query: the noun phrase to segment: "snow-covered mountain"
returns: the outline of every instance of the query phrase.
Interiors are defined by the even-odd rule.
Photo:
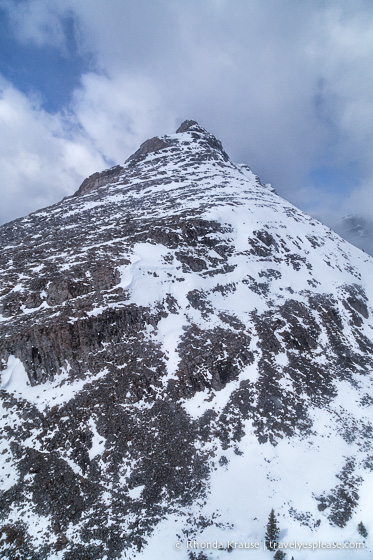
[[[217,139],[193,121],[184,122],[175,135],[149,139],[126,163],[87,178],[73,197],[1,227],[0,280],[1,439],[0,460],[1,556],[21,560],[137,559],[238,559],[248,554],[259,560],[274,557],[263,545],[268,517],[273,507],[279,525],[281,546],[295,547],[285,551],[287,560],[371,558],[373,551],[373,517],[371,503],[373,488],[373,342],[373,259],[278,196],[269,185],[262,185],[247,165],[233,164]],[[369,535],[365,539],[356,529],[362,521]],[[250,553],[240,550],[251,545]]]

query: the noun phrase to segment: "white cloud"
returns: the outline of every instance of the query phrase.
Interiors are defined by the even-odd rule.
[[[250,0],[168,1],[140,0],[136,2],[120,0],[67,0],[48,3],[37,0],[28,0],[12,6],[12,21],[20,39],[42,45],[55,45],[64,50],[63,19],[70,16],[74,19],[79,52],[91,53],[96,64],[81,79],[81,87],[74,92],[67,120],[60,114],[53,117],[32,106],[31,102],[22,98],[27,107],[21,115],[32,120],[31,133],[37,125],[43,128],[42,138],[52,138],[46,150],[36,142],[27,144],[27,172],[36,184],[37,173],[49,172],[48,158],[56,158],[70,178],[84,175],[97,160],[96,170],[104,167],[103,156],[119,164],[148,137],[173,131],[184,118],[194,118],[218,136],[233,159],[246,162],[266,181],[271,181],[279,191],[303,208],[315,209],[331,216],[345,208],[345,193],[330,194],[306,182],[311,169],[324,166],[344,168],[350,164],[356,166],[359,180],[350,188],[348,205],[358,209],[371,200],[373,168],[370,152],[373,141],[373,106],[371,93],[373,86],[373,15],[370,2],[286,2]],[[40,197],[49,180],[39,176]],[[17,149],[22,150],[25,139]]]
[[[53,5],[42,0],[23,1],[16,4],[11,0],[0,0],[0,7],[7,11],[11,26],[16,37],[19,41],[26,44],[30,42],[38,46],[49,45],[60,48],[64,51],[66,44],[66,40],[64,32],[63,19],[68,12],[62,0],[54,0]]]
[[[121,163],[138,148],[139,144],[151,136],[168,132],[173,132],[174,122],[172,111],[165,107],[157,89],[150,80],[143,77],[134,77],[124,73],[118,74],[114,77],[92,73],[82,76],[82,87],[76,91],[72,104],[72,108],[76,118],[90,140],[97,150],[107,156],[115,163]]]
[[[76,127],[72,120],[60,114],[51,115],[42,110],[38,104],[27,98],[4,80],[0,80],[0,125],[2,132],[0,136],[0,176],[1,192],[0,223],[15,218],[57,201],[74,192],[85,177],[98,169],[106,167],[103,157],[91,146],[89,142]]]
[[[360,186],[353,190],[344,202],[343,207],[343,214],[349,214],[353,213],[368,219],[373,220],[373,215],[372,211],[373,205],[373,172],[372,175],[364,180]]]

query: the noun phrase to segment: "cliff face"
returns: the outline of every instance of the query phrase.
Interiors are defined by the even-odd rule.
[[[274,506],[290,540],[359,540],[355,529],[360,520],[368,524],[371,515],[367,497],[372,479],[372,346],[373,260],[276,195],[269,186],[264,186],[247,166],[233,164],[217,139],[193,121],[185,121],[175,135],[147,140],[127,162],[86,179],[73,198],[0,227],[0,337],[2,442],[0,452],[2,550],[9,558],[48,559],[172,557],[174,540],[183,542],[178,558],[206,558],[205,553],[187,551],[183,538],[262,541],[269,512]],[[226,546],[212,557],[222,559],[229,553]],[[308,558],[311,552],[301,551],[296,558]],[[257,558],[267,558],[267,552],[259,551]]]

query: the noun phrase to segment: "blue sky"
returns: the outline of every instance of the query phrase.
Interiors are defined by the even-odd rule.
[[[10,16],[7,10],[0,8],[1,66],[0,70],[3,76],[26,95],[40,95],[43,108],[49,112],[57,111],[70,103],[72,92],[79,87],[81,74],[89,69],[89,56],[80,56],[75,38],[73,18],[66,18],[63,22],[63,29],[66,39],[66,45],[63,50],[57,46],[50,46],[46,48],[44,44],[39,45],[32,42],[25,43],[18,40],[12,28]]]
[[[373,9],[371,1],[249,0],[103,0],[0,0],[0,187],[1,191],[0,224],[57,201],[76,190],[87,175],[124,160],[148,137],[173,132],[185,118],[195,119],[219,138],[234,161],[247,163],[266,182],[271,182],[282,196],[337,229],[342,216],[347,213],[358,213],[369,219],[373,200],[373,164],[371,154],[373,142]]]

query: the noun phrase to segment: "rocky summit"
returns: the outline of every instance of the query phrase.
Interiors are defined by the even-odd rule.
[[[277,526],[278,558],[301,560],[369,559],[373,552],[373,443],[373,259],[278,196],[270,185],[264,185],[247,165],[233,163],[218,140],[194,121],[185,121],[175,134],[148,139],[125,163],[88,177],[72,197],[0,227],[0,363],[1,367],[0,528],[0,557],[15,560],[209,559],[272,558],[275,551],[265,550],[265,534],[270,511]],[[250,554],[239,549],[256,548]]]

